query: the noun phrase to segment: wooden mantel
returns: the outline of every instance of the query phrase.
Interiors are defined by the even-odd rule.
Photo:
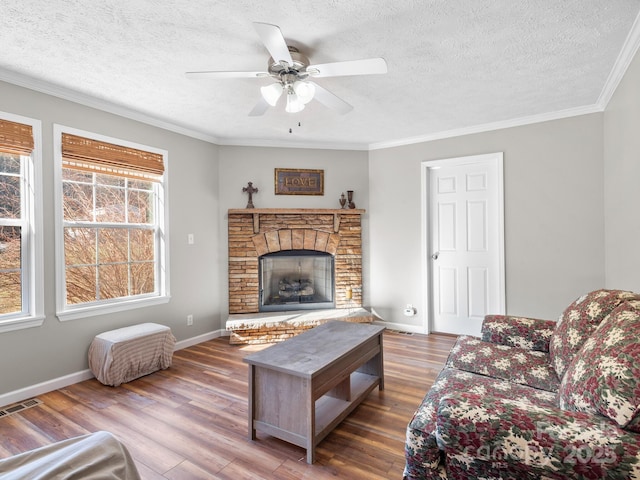
[[[350,209],[346,208],[342,209],[325,209],[303,208],[246,208],[242,209],[229,209],[228,214],[342,214],[363,214],[367,211],[363,209]]]
[[[367,211],[363,209],[324,209],[302,208],[247,208],[243,209],[228,209],[228,215],[249,214],[253,215],[253,229],[256,234],[260,232],[260,214],[277,215],[319,215],[334,215],[334,232],[338,233],[340,224],[340,215],[346,215],[363,214]]]

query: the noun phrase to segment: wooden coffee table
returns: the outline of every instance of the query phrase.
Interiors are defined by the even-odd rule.
[[[384,387],[383,360],[383,332],[386,327],[335,321],[314,328],[288,340],[247,356],[243,360],[249,364],[249,439],[256,440],[256,432],[260,431],[304,448],[307,452],[307,463],[313,463],[315,446],[329,433],[377,386],[381,391]]]

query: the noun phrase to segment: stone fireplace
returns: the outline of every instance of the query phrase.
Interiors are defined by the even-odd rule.
[[[365,210],[353,209],[232,209],[228,213],[229,271],[229,314],[257,313],[266,309],[261,309],[266,281],[260,270],[260,262],[274,254],[294,255],[300,257],[295,261],[302,265],[305,261],[304,257],[317,253],[316,257],[331,256],[333,266],[331,292],[326,291],[326,278],[307,274],[303,280],[314,282],[314,290],[323,290],[323,296],[331,298],[327,302],[309,302],[316,304],[311,308],[331,308],[342,309],[362,307],[362,257],[361,216]],[[275,301],[265,310],[274,311],[283,311],[291,309],[282,301],[279,307]],[[282,285],[283,291],[291,292],[300,285]],[[276,288],[271,285],[268,289],[272,291]],[[292,278],[291,283],[295,284],[296,280]],[[306,308],[301,304],[295,307]]]

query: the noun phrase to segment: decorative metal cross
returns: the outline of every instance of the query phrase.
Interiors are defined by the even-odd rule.
[[[254,188],[252,182],[248,182],[248,186],[247,187],[243,187],[242,191],[249,194],[248,203],[246,207],[247,208],[254,208],[253,202],[252,200],[252,196],[254,193],[258,193],[258,188]]]

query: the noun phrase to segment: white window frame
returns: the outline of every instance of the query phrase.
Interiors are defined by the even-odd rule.
[[[21,194],[22,198],[21,204],[23,209],[21,271],[22,269],[22,312],[0,315],[0,333],[10,331],[41,326],[45,320],[44,305],[43,204],[42,199],[43,178],[42,169],[42,162],[41,121],[34,119],[0,111],[0,119],[32,126],[34,149],[30,156],[22,156]]]
[[[76,320],[93,316],[107,314],[166,303],[170,300],[169,278],[168,187],[168,151],[119,139],[60,125],[54,124],[55,211],[56,299],[56,315],[60,321]],[[159,233],[156,238],[158,243],[156,250],[157,292],[153,294],[137,296],[133,298],[119,298],[74,305],[66,305],[66,287],[64,247],[63,183],[62,178],[63,161],[62,156],[62,133],[70,134],[127,147],[159,154],[163,156],[164,166],[164,174],[161,182],[156,183],[158,189],[157,196],[156,211]]]

